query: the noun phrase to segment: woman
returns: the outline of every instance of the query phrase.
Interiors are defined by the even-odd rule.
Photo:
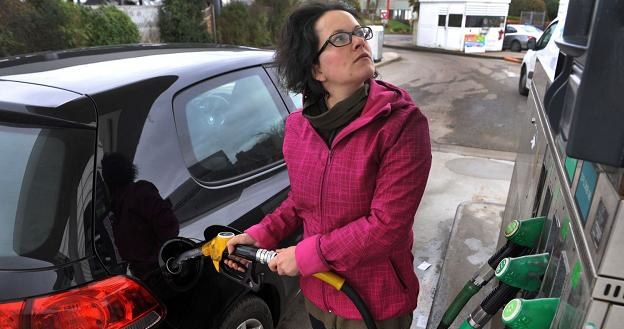
[[[431,152],[427,121],[405,91],[387,83],[373,79],[376,74],[367,40],[373,36],[370,28],[361,26],[350,9],[340,4],[312,3],[298,8],[288,17],[275,57],[284,86],[305,96],[303,110],[290,115],[287,120],[283,150],[291,184],[290,196],[272,213],[228,243],[230,253],[238,243],[273,249],[278,242],[303,225],[304,237],[296,246],[281,249],[268,266],[280,275],[300,276],[300,284],[313,328],[365,328],[359,312],[345,295],[317,279],[311,274],[330,270],[344,277],[364,299],[380,329],[410,328],[412,310],[416,307],[419,286],[413,267],[412,245],[413,241],[412,227],[415,214],[426,184],[431,162]]]

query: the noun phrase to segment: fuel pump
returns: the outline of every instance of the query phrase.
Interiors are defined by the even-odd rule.
[[[498,286],[491,292],[460,326],[460,329],[471,329],[481,328],[504,306],[515,297],[517,293],[521,290],[529,292],[535,292],[540,289],[542,278],[548,265],[549,257],[548,253],[523,256],[515,258],[505,258],[501,260],[495,271],[495,276],[500,282]]]
[[[534,218],[522,219],[512,221],[505,229],[504,235],[507,239],[507,243],[494,254],[473,276],[464,286],[447,309],[438,325],[437,329],[447,329],[452,323],[469,300],[484,286],[494,277],[496,268],[501,260],[507,257],[513,257],[522,255],[529,252],[536,244],[539,239],[545,221],[545,217],[538,217]]]

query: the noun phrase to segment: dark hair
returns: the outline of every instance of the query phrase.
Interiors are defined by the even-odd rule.
[[[116,153],[111,153],[105,154],[101,161],[102,167],[102,176],[105,182],[110,189],[121,187],[133,182],[136,178],[137,174],[137,168],[124,154],[115,152]]]
[[[324,95],[325,91],[321,83],[314,79],[312,72],[313,65],[318,63],[317,53],[319,41],[314,29],[315,22],[325,13],[334,10],[342,10],[358,18],[357,14],[353,9],[342,3],[338,2],[331,3],[313,2],[304,4],[296,9],[290,14],[281,30],[281,35],[278,41],[275,57],[281,82],[286,88],[295,92],[301,93],[306,97],[318,97]]]

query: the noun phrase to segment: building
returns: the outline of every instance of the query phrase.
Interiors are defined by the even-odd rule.
[[[510,0],[420,0],[420,7],[415,39],[418,46],[459,51],[502,51],[506,20],[509,8]]]

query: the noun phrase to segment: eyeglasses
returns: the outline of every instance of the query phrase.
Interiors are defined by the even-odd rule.
[[[331,44],[335,47],[341,47],[346,46],[352,43],[352,36],[356,36],[364,39],[365,40],[370,40],[373,36],[373,32],[371,28],[366,26],[359,26],[354,28],[353,32],[337,32],[331,35],[325,42],[317,54],[317,58],[322,53],[329,44]]]

